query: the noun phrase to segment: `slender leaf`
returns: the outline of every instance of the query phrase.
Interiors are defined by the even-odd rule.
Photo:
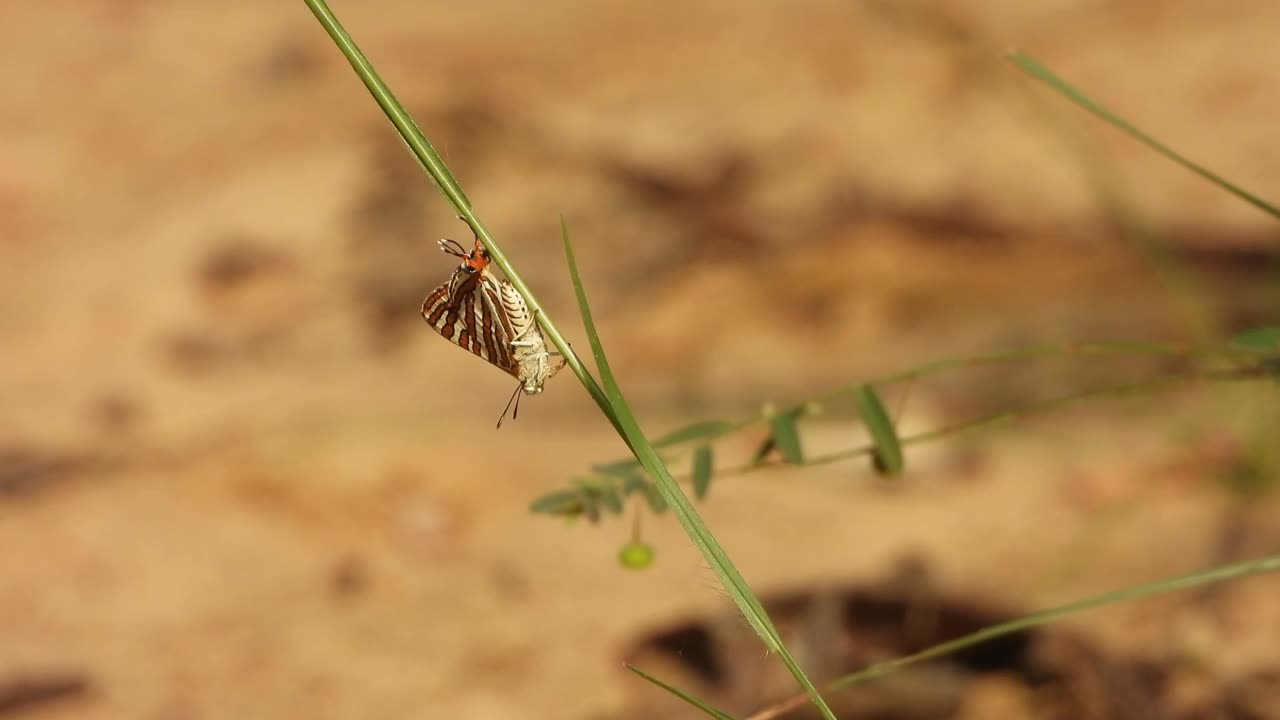
[[[713,449],[709,446],[700,446],[695,452],[693,460],[692,479],[695,497],[700,500],[706,497],[712,477],[713,463]]]
[[[735,720],[732,716],[713,708],[708,704],[692,695],[650,675],[629,664],[624,664],[626,668],[642,678],[672,694],[705,713],[705,714],[718,720]]]
[[[873,439],[873,464],[877,471],[887,476],[896,476],[902,473],[904,465],[899,438],[895,427],[885,410],[883,404],[875,390],[870,385],[861,385],[854,391],[855,403],[860,417],[868,429]]]
[[[623,497],[628,497],[637,492],[641,495],[655,513],[662,513],[666,508],[666,503],[652,481],[644,474],[642,468],[637,468],[634,472],[624,475],[616,475],[623,481],[620,489]]]
[[[615,515],[622,513],[623,509],[622,499],[616,488],[611,485],[605,485],[598,488],[597,492],[602,506]]]
[[[617,478],[626,479],[633,477],[638,473],[643,472],[639,462],[633,459],[629,459],[612,463],[596,465],[592,466],[592,471]]]
[[[580,490],[583,501],[583,513],[592,523],[599,522],[602,508],[617,513],[622,512],[621,500],[616,491],[614,482],[608,478],[586,477],[577,479],[573,482]]]
[[[804,463],[804,457],[799,436],[796,427],[796,413],[784,412],[772,415],[769,420],[770,424],[771,435],[784,462],[788,464],[800,465]]]
[[[696,423],[674,430],[658,438],[651,443],[654,448],[660,448],[678,444],[697,439],[712,438],[719,436],[736,427],[733,423],[721,420],[715,420]]]
[[[629,495],[636,492],[644,492],[646,487],[650,484],[649,480],[642,474],[638,472],[628,476],[623,479],[622,491],[624,495]]]
[[[530,510],[535,513],[574,517],[582,514],[584,503],[581,491],[577,489],[571,490],[560,490],[542,496],[534,500],[530,506]]]
[[[757,633],[768,650],[777,653],[824,719],[835,720],[835,716],[815,686],[789,652],[765,610],[713,535],[703,522],[639,427],[613,375],[593,320],[578,271],[567,228],[562,217],[561,228],[567,263],[583,323],[601,379],[605,396],[628,445],[651,477],[688,536],[703,556],[747,621]]]
[[[1016,51],[1008,54],[1007,58],[1025,72],[1050,86],[1079,106],[1170,160],[1205,179],[1268,214],[1280,219],[1280,209],[1243,189],[1238,187],[1200,165],[1189,160],[1108,110],[1068,84],[1029,56]]]

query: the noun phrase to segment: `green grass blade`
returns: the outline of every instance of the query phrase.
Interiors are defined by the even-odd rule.
[[[870,385],[862,385],[855,390],[855,404],[859,415],[871,434],[873,441],[873,463],[876,470],[882,474],[890,476],[900,475],[905,467],[899,439],[896,429],[885,410],[883,404],[875,390]]]
[[[1106,593],[995,625],[901,658],[871,666],[836,680],[827,687],[834,689],[847,687],[872,678],[882,676],[906,666],[942,656],[996,638],[1045,624],[1069,615],[1102,606],[1134,600],[1154,595],[1197,587],[1250,575],[1280,570],[1280,555],[1274,555],[1262,559],[1223,566],[1206,571],[1136,586]]]
[[[1076,104],[1160,154],[1275,218],[1280,219],[1280,209],[1177,153],[1105,108],[1071,86],[1032,58],[1015,50],[1007,55],[1008,59],[1025,72],[1053,88]]]
[[[381,79],[358,47],[322,0],[304,0],[317,19],[352,66],[354,70],[400,135],[414,156],[434,180],[441,191],[460,213],[470,212],[471,203],[436,151],[394,95]]]
[[[692,695],[648,674],[629,664],[624,664],[628,670],[677,697],[711,717],[721,720],[735,720],[732,716],[713,708],[708,704]]]
[[[567,228],[562,218],[561,227],[566,259],[583,323],[604,389],[604,393],[631,449],[655,483],[657,489],[670,507],[686,533],[703,556],[747,621],[760,637],[768,650],[776,652],[824,718],[835,720],[834,715],[818,691],[783,644],[779,634],[761,604],[705,524],[640,429],[623,396],[610,367],[592,317],[578,270]]]
[[[713,449],[709,446],[701,446],[695,451],[692,470],[692,481],[695,497],[700,500],[704,498],[708,492],[712,477],[713,464]]]

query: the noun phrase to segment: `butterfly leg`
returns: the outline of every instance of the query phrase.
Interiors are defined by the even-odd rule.
[[[547,379],[553,377],[564,368],[567,364],[567,358],[561,357],[560,362],[554,367],[550,369]]]

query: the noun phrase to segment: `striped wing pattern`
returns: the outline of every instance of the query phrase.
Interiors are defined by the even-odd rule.
[[[422,314],[427,323],[446,339],[519,378],[511,344],[514,335],[511,323],[502,308],[502,292],[497,281],[482,271],[464,264],[455,269],[449,280],[430,294],[423,303]]]
[[[500,286],[502,305],[505,313],[511,324],[513,354],[517,369],[516,375],[520,382],[523,391],[527,394],[535,394],[541,392],[545,381],[555,373],[559,368],[552,369],[550,365],[550,355],[547,349],[545,339],[522,297],[510,282],[504,280]]]
[[[522,391],[527,394],[540,393],[546,380],[557,372],[564,364],[552,368],[544,336],[523,298],[508,280],[498,281],[486,272],[491,260],[478,238],[472,250],[466,251],[454,241],[440,240],[441,250],[462,260],[447,282],[435,289],[423,303],[422,314],[427,323],[446,339],[497,366],[518,379]]]

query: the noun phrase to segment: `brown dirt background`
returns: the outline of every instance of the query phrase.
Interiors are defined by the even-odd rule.
[[[615,561],[631,522],[567,523],[528,513],[528,502],[624,450],[567,373],[498,432],[491,427],[512,383],[423,328],[416,305],[450,270],[434,239],[466,235],[302,3],[56,2],[14,4],[0,30],[0,463],[10,482],[0,497],[0,687],[58,676],[84,682],[86,691],[12,710],[23,718],[605,718],[640,713],[657,692],[620,668],[625,649],[662,624],[723,613],[728,602],[669,514],[645,521],[659,560],[649,572],[625,572]],[[1254,2],[692,3],[495,2],[335,2],[335,11],[443,154],[486,223],[579,350],[585,348],[558,244],[558,214],[568,218],[602,334],[644,426],[655,434],[695,420],[739,416],[864,378],[948,357],[1049,341],[1202,340],[1264,320],[1273,309],[1275,222],[1073,108],[1002,60],[1002,49],[1020,47],[1139,126],[1263,197],[1279,188],[1280,3]],[[1081,404],[1045,416],[914,447],[902,487],[886,493],[862,461],[722,479],[702,509],[744,575],[763,592],[875,581],[912,556],[939,586],[1025,610],[1264,553],[1280,541],[1275,501],[1230,493],[1221,481],[1265,443],[1273,385],[1192,385]],[[1075,616],[1064,623],[1111,651],[1183,663],[1211,686],[1276,663],[1277,578],[1256,577],[1204,596],[1172,595]],[[1077,356],[932,379],[887,394],[910,433],[1164,367],[1160,363]],[[811,423],[809,449],[837,449],[862,440],[852,421],[835,415]],[[748,452],[760,434],[730,438],[726,451]],[[735,660],[764,666],[777,661],[748,651]]]

